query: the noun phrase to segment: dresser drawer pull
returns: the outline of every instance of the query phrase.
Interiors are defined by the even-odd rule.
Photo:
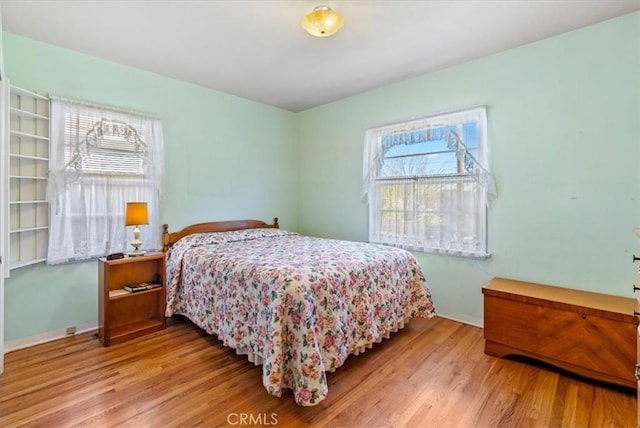
[[[636,261],[640,260],[640,258],[635,256],[635,255],[634,253],[632,260],[633,262],[637,262]]]
[[[637,287],[634,283],[633,285],[633,292],[640,290],[640,287]]]
[[[640,364],[636,364],[635,369],[635,377],[637,381],[640,381]]]

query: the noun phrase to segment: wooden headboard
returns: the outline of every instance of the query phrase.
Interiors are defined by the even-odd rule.
[[[274,217],[274,224],[268,224],[262,221],[256,220],[239,220],[212,222],[200,223],[188,226],[177,232],[168,233],[168,224],[163,224],[163,233],[162,237],[163,243],[163,251],[167,251],[171,246],[181,238],[191,234],[198,233],[219,232],[259,228],[279,228],[278,217]]]

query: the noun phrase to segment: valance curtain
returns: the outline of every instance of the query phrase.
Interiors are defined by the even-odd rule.
[[[372,182],[376,179],[382,166],[384,155],[389,149],[398,144],[411,144],[429,140],[429,132],[440,136],[444,127],[456,126],[460,123],[477,122],[484,124],[478,131],[479,145],[481,149],[475,160],[478,168],[474,176],[483,183],[486,188],[489,201],[495,198],[497,192],[494,180],[490,171],[490,151],[487,143],[486,110],[483,106],[449,113],[440,114],[368,129],[365,133],[363,164],[363,177],[362,198],[366,203]]]
[[[50,205],[50,230],[47,263],[54,264],[100,257],[110,253],[129,251],[128,243],[132,238],[132,228],[126,228],[124,217],[127,202],[147,202],[148,208],[149,224],[140,228],[144,249],[161,249],[161,230],[159,216],[159,208],[164,164],[162,127],[159,119],[145,115],[81,102],[51,98],[51,138],[50,172],[47,190],[47,199]]]
[[[367,130],[365,134],[362,197],[369,205],[369,241],[397,246],[414,250],[483,258],[487,256],[486,215],[487,203],[496,196],[495,185],[489,167],[489,151],[487,141],[486,112],[482,106],[420,118]]]

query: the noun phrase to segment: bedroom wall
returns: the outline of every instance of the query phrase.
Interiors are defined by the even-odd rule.
[[[640,222],[640,12],[612,20],[325,105],[299,114],[300,144],[300,167],[299,230],[305,234],[367,241],[368,207],[360,201],[363,139],[365,128],[467,105],[483,104],[488,106],[489,133],[498,196],[489,209],[489,260],[481,261],[448,256],[415,253],[426,274],[439,314],[475,324],[482,324],[482,287],[494,275],[630,297],[635,271],[630,254],[640,248],[640,241],[631,232]]]
[[[293,113],[175,80],[56,47],[4,32],[4,57],[7,76],[15,85],[56,95],[153,113],[162,118],[165,144],[165,183],[160,219],[174,230],[195,222],[247,218],[256,218],[268,221],[279,215],[282,227],[295,230],[297,226],[296,176],[296,118]],[[6,284],[5,339],[9,341],[41,334],[71,326],[94,325],[97,321],[97,261],[57,266],[40,265],[13,270]]]
[[[640,81],[640,13],[636,13],[586,28],[295,114],[3,32],[7,76],[17,85],[58,95],[155,113],[163,119],[165,140],[166,180],[161,219],[175,229],[194,222],[249,217],[267,220],[278,214],[283,227],[312,235],[358,240],[367,240],[367,207],[360,201],[363,134],[367,127],[471,104],[487,104],[494,166],[499,194],[489,209],[489,246],[492,256],[488,261],[415,253],[425,271],[440,314],[475,324],[482,324],[482,286],[495,275],[628,296],[635,276],[630,254],[640,246],[630,230],[640,225]],[[90,325],[97,320],[97,263],[91,262],[52,267],[41,265],[14,270],[6,283],[5,340],[14,341],[74,325]]]

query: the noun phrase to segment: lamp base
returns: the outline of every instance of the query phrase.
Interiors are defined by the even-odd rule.
[[[127,253],[127,256],[130,257],[134,257],[141,256],[146,254],[146,251],[144,250],[137,250]]]
[[[130,244],[134,249],[132,252],[128,253],[128,256],[131,257],[141,256],[145,254],[147,252],[138,248],[142,245],[142,241],[140,239],[140,231],[138,227],[139,226],[135,226],[134,231],[134,239]]]

